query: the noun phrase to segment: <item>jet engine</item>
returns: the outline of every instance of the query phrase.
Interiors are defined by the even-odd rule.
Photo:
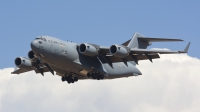
[[[15,65],[19,68],[28,68],[32,67],[32,64],[30,60],[26,58],[22,57],[17,57],[15,60]]]
[[[33,56],[35,55],[33,51],[29,51],[28,53],[28,57],[32,60],[33,60],[37,57]]]
[[[112,45],[110,48],[110,53],[114,56],[121,58],[124,58],[129,55],[128,47],[127,49],[125,46],[119,45]]]
[[[28,54],[28,56],[30,60],[31,61],[33,66],[36,65],[40,64],[41,62],[40,61],[35,55],[33,51],[29,51]]]
[[[98,55],[98,49],[94,46],[90,44],[84,43],[82,44],[80,44],[79,48],[79,52],[84,55],[89,56],[94,56]]]

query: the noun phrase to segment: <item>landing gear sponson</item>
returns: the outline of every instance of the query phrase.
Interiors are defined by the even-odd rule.
[[[74,76],[70,74],[71,75],[66,76],[68,75],[63,76],[61,79],[64,83],[66,80],[69,84],[72,83],[77,82],[78,81],[78,77],[74,77]],[[100,73],[94,73],[91,72],[87,73],[87,76],[97,80],[103,80],[104,79],[104,75],[98,74]]]

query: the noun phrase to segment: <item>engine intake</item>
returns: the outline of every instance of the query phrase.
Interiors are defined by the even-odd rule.
[[[15,65],[20,68],[27,68],[32,67],[32,64],[30,60],[26,58],[22,57],[17,57],[15,60]]]
[[[94,56],[98,55],[98,50],[95,46],[85,43],[81,44],[80,44],[79,48],[79,52],[84,55],[89,56]]]
[[[112,45],[110,48],[110,53],[114,56],[121,58],[124,58],[129,55],[129,51],[127,50],[128,49],[123,46],[119,45]]]
[[[31,59],[34,59],[35,58],[34,53],[33,51],[29,51],[28,53],[28,57]]]
[[[30,58],[32,62],[34,62],[38,60],[35,56],[35,53],[33,51],[29,51],[28,54],[29,60]]]

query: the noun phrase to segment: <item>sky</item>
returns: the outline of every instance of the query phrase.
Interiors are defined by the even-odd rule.
[[[126,0],[121,1],[117,0],[113,1],[81,0],[66,1],[66,0],[55,1],[39,0],[30,1],[20,0],[16,1],[12,0],[1,0],[0,5],[0,45],[1,49],[0,68],[13,67],[14,66],[14,59],[19,56],[26,56],[31,49],[30,46],[31,41],[38,36],[43,35],[47,35],[59,38],[63,40],[68,40],[79,43],[88,42],[100,45],[109,46],[113,44],[120,44],[132,38],[132,36],[136,31],[148,37],[177,38],[185,40],[184,42],[160,43],[153,43],[150,48],[167,48],[173,50],[183,50],[188,42],[192,42],[189,52],[189,56],[200,58],[200,54],[198,50],[199,46],[200,28],[200,12],[198,14],[200,2],[199,0],[175,0],[177,1],[171,0],[164,1],[156,0]]]
[[[12,0],[1,0],[0,3],[0,63],[0,111],[41,111],[61,111],[69,109],[71,111],[81,111],[81,109],[89,111],[118,111],[122,110],[133,111],[152,111],[175,112],[179,111],[184,112],[200,110],[198,106],[200,99],[199,94],[200,92],[198,70],[200,63],[199,42],[200,38],[200,13],[199,0],[167,0],[163,1],[159,0],[125,0],[121,1],[117,0],[113,1],[81,0],[66,1],[66,0],[53,1],[45,0],[38,0],[30,1],[20,0],[16,1]],[[30,44],[33,39],[41,35],[49,35],[64,40],[69,40],[73,42],[80,43],[87,42],[105,46],[110,46],[113,44],[120,44],[132,38],[135,31],[147,37],[172,38],[179,38],[184,40],[184,42],[158,43],[154,43],[148,48],[165,48],[173,50],[183,50],[189,41],[191,44],[188,55],[161,55],[161,59],[155,60],[153,64],[148,61],[141,61],[137,67],[142,71],[143,75],[138,77],[120,79],[108,81],[81,81],[73,85],[63,84],[58,76],[52,76],[48,73],[44,78],[31,72],[19,76],[10,74],[15,67],[14,62],[15,58],[19,56],[26,56],[31,49]]]

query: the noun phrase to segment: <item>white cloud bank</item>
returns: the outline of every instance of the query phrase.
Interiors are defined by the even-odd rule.
[[[200,105],[200,59],[190,57],[186,55],[161,55],[161,59],[155,60],[153,64],[149,61],[140,61],[138,67],[144,75],[136,77],[124,78],[112,80],[96,81],[89,80],[81,81],[70,85],[65,82],[61,82],[60,77],[47,74],[43,77],[41,75],[31,72],[19,75],[11,74],[9,73],[13,71],[13,68],[8,68],[0,70],[0,112],[35,112],[39,111],[58,112],[64,111],[73,112],[112,112],[161,112],[200,112]]]

